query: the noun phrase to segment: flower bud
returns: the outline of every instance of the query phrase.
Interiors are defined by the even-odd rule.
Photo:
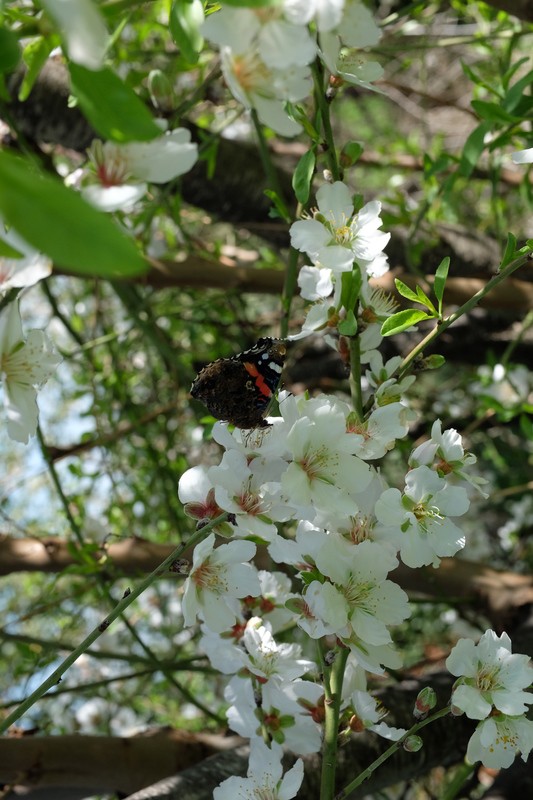
[[[423,746],[423,740],[418,736],[414,735],[410,735],[403,743],[403,748],[408,752],[418,752]]]
[[[148,87],[151,99],[155,107],[165,112],[171,111],[175,106],[173,89],[167,76],[160,69],[153,69],[148,76]]]
[[[435,707],[437,701],[436,694],[432,687],[424,687],[419,693],[416,699],[413,714],[416,719],[420,720],[425,718],[431,709]]]

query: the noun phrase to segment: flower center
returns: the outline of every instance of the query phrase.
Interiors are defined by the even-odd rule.
[[[190,576],[198,589],[207,589],[214,592],[221,593],[225,591],[221,565],[213,564],[208,560],[198,567]]]
[[[232,70],[237,81],[246,93],[256,91],[260,91],[267,96],[271,96],[271,91],[267,91],[271,82],[271,77],[268,69],[260,59],[258,54],[254,53],[233,55]]]
[[[331,481],[325,473],[327,467],[332,465],[332,454],[324,445],[315,450],[309,450],[305,453],[304,457],[297,462],[301,468],[306,474],[310,482],[317,480],[321,480],[331,484]]]
[[[494,665],[492,668],[484,667],[477,674],[477,685],[481,692],[486,692],[494,690],[498,685],[497,678],[499,670]]]

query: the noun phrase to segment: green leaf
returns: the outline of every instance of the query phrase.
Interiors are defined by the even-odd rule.
[[[386,320],[382,326],[381,331],[382,336],[388,336],[399,333],[423,320],[434,318],[423,311],[408,309],[394,314]]]
[[[20,102],[25,102],[29,95],[39,74],[51,51],[54,45],[53,36],[48,37],[50,38],[39,37],[28,44],[23,51],[23,59],[27,67],[27,70],[23,78],[18,94],[18,98]]]
[[[343,272],[341,275],[341,288],[340,307],[344,307],[348,311],[353,311],[355,307],[356,302],[359,297],[362,281],[361,275],[359,267],[355,266],[351,272]]]
[[[6,241],[0,237],[0,257],[14,259],[20,259],[24,257],[22,253],[17,250],[13,247]]]
[[[533,82],[533,70],[531,70],[511,87],[505,96],[502,105],[506,111],[510,113],[516,111],[517,107],[521,100],[525,89]]]
[[[270,209],[269,214],[270,218],[280,218],[289,224],[292,220],[284,201],[274,190],[265,190],[264,193],[272,202],[274,206],[274,209]]]
[[[179,48],[184,58],[191,64],[196,64],[203,46],[204,40],[200,32],[200,27],[204,20],[204,5],[202,0],[175,0],[172,4],[169,21],[169,27],[171,35],[175,43]]]
[[[25,239],[38,250],[50,256],[57,265],[77,274],[103,277],[111,279],[134,276],[147,270],[147,265],[132,240],[117,227],[111,218],[93,208],[75,191],[67,188],[59,181],[40,172],[28,161],[6,152],[0,152],[0,212],[8,223]]]
[[[343,320],[339,322],[338,326],[338,330],[340,334],[347,336],[353,336],[356,334],[358,327],[356,318],[353,311],[349,310],[346,314],[346,316]]]
[[[447,279],[450,263],[450,257],[445,257],[441,262],[436,270],[433,288],[436,297],[438,301],[439,316],[442,316],[442,306],[445,284]]]
[[[21,58],[21,50],[17,36],[11,31],[4,28],[0,28],[0,73],[6,72],[10,72],[15,69]]]
[[[316,163],[316,155],[314,149],[310,149],[300,157],[292,179],[292,185],[297,199],[302,205],[306,205],[308,201],[310,193],[311,185]]]
[[[363,146],[358,141],[349,141],[343,145],[340,156],[340,162],[343,167],[348,167],[352,166],[357,162],[364,150]]]
[[[78,100],[80,107],[89,121],[103,138],[119,142],[138,141],[147,141],[161,135],[161,130],[156,124],[147,108],[138,96],[113,72],[107,68],[96,71],[90,70],[77,64],[70,63],[69,67],[72,80],[72,89]]]
[[[418,297],[415,291],[414,291],[402,281],[396,278],[395,283],[396,288],[399,294],[407,299],[415,302],[419,302]]]
[[[418,284],[416,290],[418,302],[425,306],[433,316],[438,316],[438,312],[429,298],[423,290]]]
[[[499,104],[485,101],[475,100],[470,103],[481,119],[482,119],[493,124],[507,124],[520,121],[515,116],[509,113]]]
[[[512,233],[508,233],[508,235],[505,249],[500,266],[500,270],[501,269],[511,262],[515,258],[516,250],[516,243],[517,245],[516,237]]]
[[[427,357],[422,359],[422,363],[421,365],[422,369],[431,370],[437,369],[442,367],[446,362],[446,360],[444,356],[440,354],[432,354]]]
[[[465,143],[459,164],[458,173],[463,177],[469,177],[477,163],[485,147],[485,136],[491,129],[491,125],[487,122],[483,122],[469,135]]]

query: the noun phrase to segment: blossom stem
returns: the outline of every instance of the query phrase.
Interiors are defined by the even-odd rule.
[[[320,800],[334,800],[335,784],[336,761],[339,721],[343,679],[347,660],[350,652],[349,648],[342,647],[338,650],[329,674],[329,681],[325,681],[325,714],[323,755],[321,779],[321,787]]]
[[[354,790],[372,775],[372,773],[402,747],[407,738],[415,734],[425,726],[437,720],[446,716],[450,713],[451,706],[446,706],[445,708],[428,717],[412,726],[400,739],[395,742],[383,753],[353,781],[341,790],[334,798],[334,800],[346,800]]]
[[[404,359],[400,365],[398,373],[398,380],[400,380],[409,370],[415,359],[422,354],[426,347],[430,344],[452,324],[462,316],[470,311],[491,291],[510,276],[515,271],[532,258],[530,252],[519,257],[511,262],[493,277],[488,283],[452,314],[448,317],[439,321],[436,326]]]
[[[185,550],[195,546],[206,537],[211,530],[222,522],[227,520],[228,514],[224,513],[196,532],[186,541],[180,544],[165,560],[131,591],[128,590],[110,613],[70,654],[15,710],[0,722],[0,733],[4,732],[15,722],[19,719],[50,689],[59,683],[66,671],[109,627],[152,583],[166,572],[175,560],[181,556]]]
[[[342,171],[338,162],[330,117],[330,105],[327,100],[324,88],[324,76],[322,64],[317,60],[314,64],[312,68],[314,80],[314,93],[316,105],[320,112],[320,116],[324,135],[324,146],[329,168],[331,172],[333,181],[342,180]]]
[[[361,381],[360,340],[358,334],[349,338],[350,364],[350,380],[349,378],[351,397],[353,406],[358,416],[359,420],[363,420],[364,417]]]

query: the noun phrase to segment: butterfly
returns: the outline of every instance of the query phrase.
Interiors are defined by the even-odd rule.
[[[269,427],[264,419],[280,382],[286,355],[286,346],[283,340],[264,337],[259,339],[253,347],[231,357],[218,359],[204,367],[195,378],[191,388],[191,395],[202,402],[213,416],[220,420],[226,421],[239,428],[250,429]]]

